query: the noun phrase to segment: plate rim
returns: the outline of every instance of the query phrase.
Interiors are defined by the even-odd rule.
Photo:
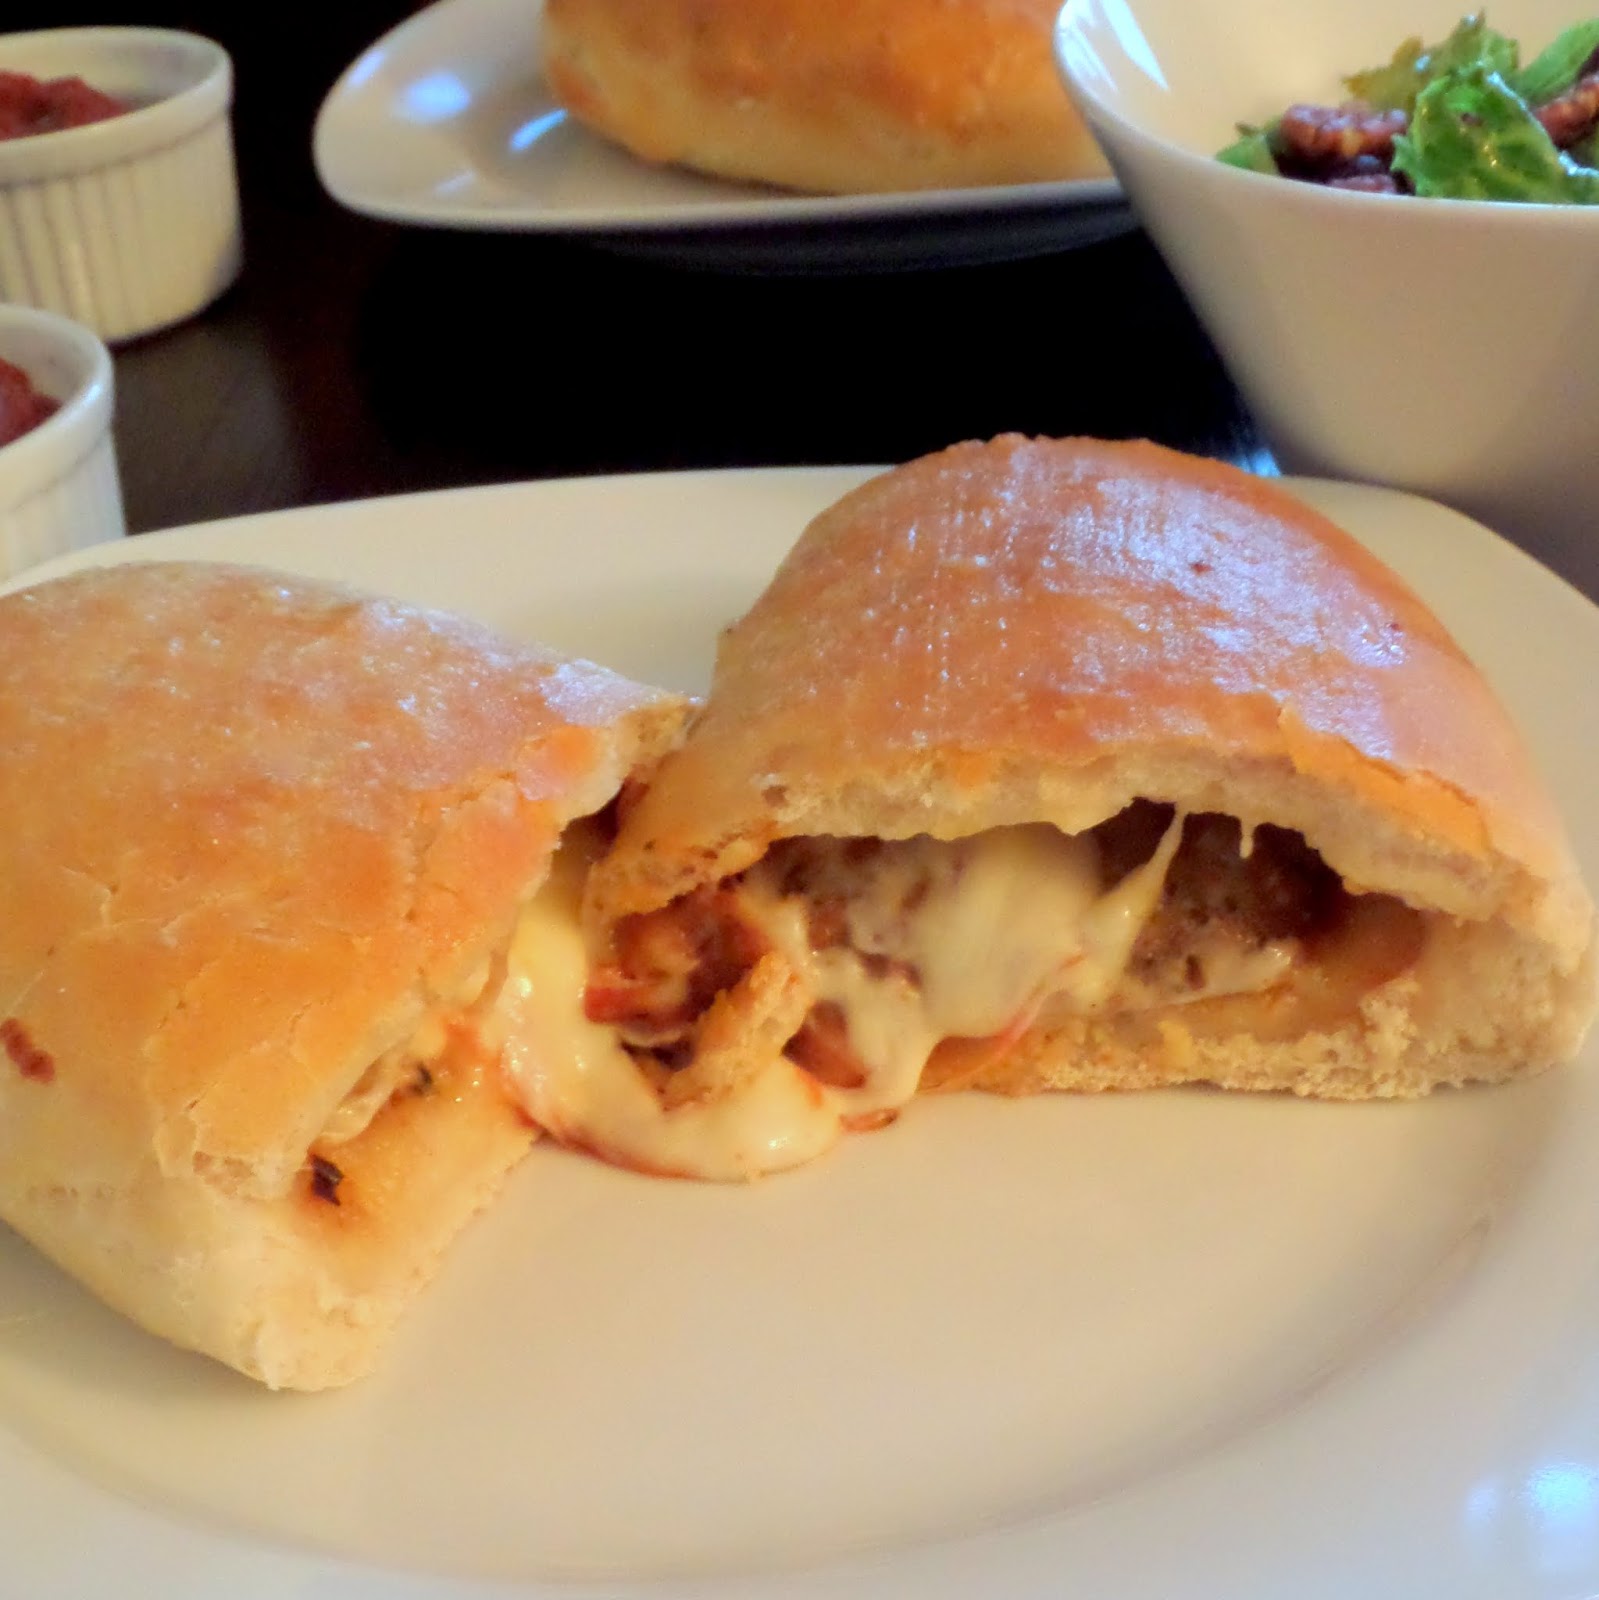
[[[637,206],[561,207],[446,204],[425,197],[397,198],[352,185],[339,170],[343,137],[338,122],[357,103],[367,77],[380,73],[384,54],[443,30],[453,15],[510,13],[514,0],[431,0],[430,4],[385,32],[342,71],[320,105],[311,132],[313,162],[324,189],[345,208],[385,221],[452,228],[588,236],[637,236],[664,239],[683,234],[712,234],[748,229],[777,232],[828,224],[845,227],[898,221],[975,220],[1021,214],[1101,210],[1132,218],[1124,191],[1114,177],[949,189],[829,196],[781,192],[751,196],[732,183],[727,198],[654,202]],[[529,0],[518,19],[537,26],[542,18],[542,0]]]

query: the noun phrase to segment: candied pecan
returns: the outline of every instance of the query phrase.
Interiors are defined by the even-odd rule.
[[[1408,127],[1408,115],[1402,110],[1377,111],[1362,102],[1352,101],[1337,107],[1296,104],[1285,112],[1277,128],[1277,155],[1285,168],[1309,176],[1321,176],[1324,169],[1342,166],[1361,156],[1375,157],[1385,165],[1392,158],[1394,138]]]
[[[1326,186],[1367,192],[1388,193],[1405,192],[1406,186],[1400,176],[1391,171],[1384,159],[1368,154],[1362,154],[1346,162],[1341,162],[1326,168],[1316,174],[1316,181]]]
[[[1588,136],[1599,123],[1599,72],[1592,72],[1577,81],[1570,90],[1534,110],[1534,114],[1557,147],[1566,149]]]

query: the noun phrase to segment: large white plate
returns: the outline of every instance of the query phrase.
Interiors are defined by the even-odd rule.
[[[328,192],[351,209],[390,220],[449,227],[583,234],[615,248],[692,263],[782,271],[854,270],[1016,258],[1103,239],[1134,224],[1114,179],[852,197],[805,197],[644,164],[568,120],[548,91],[540,71],[541,0],[440,0],[372,45],[343,75],[322,106],[314,134],[315,165]]]
[[[653,1181],[540,1148],[453,1254],[376,1378],[332,1396],[277,1396],[141,1335],[0,1230],[0,1593],[36,1600],[160,1596],[162,1600],[439,1600],[505,1594],[929,1597],[1081,1595],[1129,1600],[1536,1600],[1599,1588],[1599,1082],[1591,1052],[1578,1066],[1511,1089],[1441,1095],[1422,1105],[1329,1106],[1199,1093],[927,1103],[803,1171],[742,1189]],[[601,479],[461,492],[252,518],[105,546],[65,565],[183,555],[259,560],[442,603],[676,685],[704,685],[715,633],[756,591],[809,514],[863,474],[820,470]],[[1511,701],[1560,790],[1590,875],[1599,876],[1599,613],[1480,527],[1426,503],[1369,488],[1304,485],[1425,592]]]

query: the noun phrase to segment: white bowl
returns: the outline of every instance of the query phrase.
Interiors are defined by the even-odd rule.
[[[37,306],[66,315],[114,341],[181,321],[209,304],[236,279],[243,258],[230,117],[233,69],[225,51],[207,38],[162,29],[89,27],[0,35],[0,68],[47,78],[77,75],[104,92],[135,103],[136,109],[102,123],[0,142],[0,301]]]
[[[1151,236],[1193,304],[1286,469],[1391,484],[1446,501],[1513,534],[1560,540],[1592,520],[1599,489],[1599,208],[1467,202],[1337,191],[1237,169],[1213,160],[1241,122],[1264,122],[1298,100],[1338,102],[1342,75],[1387,60],[1407,34],[1441,39],[1469,8],[1459,0],[1314,0],[1068,0],[1056,30],[1057,57],[1069,90],[1092,126]],[[1524,61],[1582,14],[1569,0],[1494,0],[1491,25],[1521,41]]]
[[[0,581],[50,557],[122,536],[125,528],[111,428],[113,392],[112,366],[106,347],[88,330],[54,314],[29,308],[0,306],[0,358],[26,371],[37,390],[60,402],[60,409],[29,433],[0,448]]]

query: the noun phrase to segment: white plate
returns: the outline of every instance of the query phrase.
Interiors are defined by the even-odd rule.
[[[1128,230],[1134,222],[1113,179],[846,197],[808,197],[647,165],[569,121],[550,95],[540,72],[541,0],[440,0],[385,36],[347,69],[322,106],[313,139],[316,168],[329,193],[353,210],[394,221],[452,227],[582,234],[618,249],[691,263],[776,271],[855,270],[1017,258],[1091,242]]]
[[[803,1171],[740,1189],[649,1180],[540,1148],[456,1250],[373,1380],[325,1397],[277,1396],[139,1334],[0,1230],[0,1593],[29,1599],[450,1600],[493,1594],[586,1594],[917,1597],[1076,1595],[1131,1600],[1550,1600],[1599,1588],[1599,1161],[1599,1082],[1591,1052],[1578,1066],[1511,1089],[1441,1095],[1423,1105],[1319,1105],[1198,1093],[929,1102]],[[181,555],[260,560],[445,604],[676,685],[704,685],[716,630],[753,596],[808,515],[863,475],[854,469],[592,479],[451,493],[253,518],[104,546],[60,566]],[[1303,487],[1420,586],[1505,693],[1555,780],[1591,875],[1599,878],[1599,612],[1507,545],[1442,509],[1380,490],[1322,484]]]

